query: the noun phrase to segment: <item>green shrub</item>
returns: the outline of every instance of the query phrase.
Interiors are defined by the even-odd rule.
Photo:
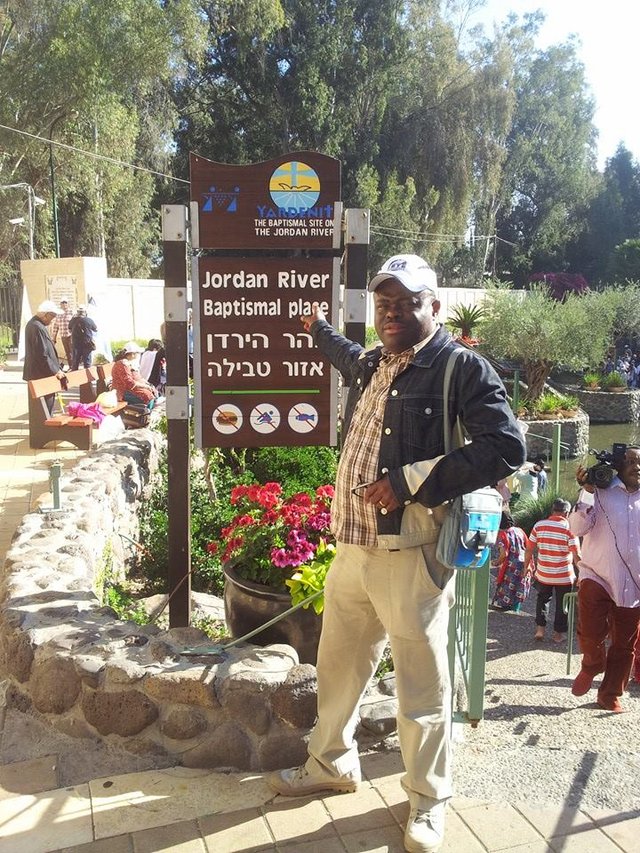
[[[519,497],[512,508],[512,514],[516,524],[524,530],[527,535],[529,535],[534,524],[538,521],[548,517],[551,513],[553,502],[559,497],[564,497],[550,489],[546,489],[536,497],[528,496]]]
[[[596,372],[587,372],[583,377],[583,383],[586,387],[595,386],[601,386],[603,377],[600,373]]]
[[[269,482],[279,482],[287,494],[306,491],[314,491],[318,486],[334,483],[337,469],[338,451],[333,447],[321,446],[317,447],[267,447],[247,451],[246,465],[254,475],[253,481],[262,484]]]
[[[526,398],[522,401],[522,406],[528,416],[534,418],[537,416],[545,414],[554,414],[563,411],[573,411],[579,408],[579,401],[575,396],[569,395],[562,395],[548,391],[544,391],[536,400],[532,401]]]
[[[614,370],[607,374],[602,378],[601,387],[607,389],[615,387],[627,387],[627,381],[623,374],[616,370]]]
[[[224,579],[219,557],[207,551],[208,543],[221,539],[221,531],[237,513],[237,508],[231,505],[230,497],[233,487],[240,484],[280,482],[287,493],[315,490],[318,486],[335,482],[338,454],[336,449],[328,447],[269,447],[251,450],[209,449],[206,458],[206,464],[193,467],[190,478],[191,500],[191,561],[193,589],[219,595],[223,591]],[[149,591],[165,591],[168,577],[168,537],[167,460],[165,451],[161,457],[156,484],[149,499],[143,504],[140,514],[140,540],[142,548],[137,563],[137,573],[142,576]]]

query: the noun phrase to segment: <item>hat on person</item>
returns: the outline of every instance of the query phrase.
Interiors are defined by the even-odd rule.
[[[397,279],[409,292],[418,293],[428,291],[437,297],[437,281],[436,274],[425,260],[416,255],[408,254],[394,256],[388,259],[369,283],[368,290],[373,293],[382,282],[390,278]]]
[[[135,342],[131,341],[124,345],[123,350],[125,354],[130,353],[142,353],[144,350]]]
[[[60,301],[60,305],[64,305],[68,304],[68,300],[66,298],[62,298]]]
[[[52,313],[56,315],[59,315],[63,313],[61,309],[51,300],[45,300],[38,306],[37,313]]]
[[[85,305],[81,304],[77,306],[77,313],[80,314],[85,314],[87,313],[87,309]]]

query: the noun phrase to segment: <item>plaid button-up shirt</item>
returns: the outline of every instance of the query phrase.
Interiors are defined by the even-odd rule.
[[[61,338],[70,336],[69,322],[74,315],[73,311],[71,309],[67,309],[63,314],[56,315],[51,326],[51,332],[54,339],[59,335]]]
[[[417,352],[433,338],[433,334],[413,347],[399,354],[394,354],[383,348],[379,366],[364,391],[356,407],[341,453],[336,478],[335,496],[332,503],[332,519],[331,528],[338,541],[374,548],[377,543],[376,507],[364,501],[361,489],[354,495],[351,490],[362,483],[366,483],[379,479],[378,463],[381,433],[385,407],[390,387],[394,380],[412,362]]]

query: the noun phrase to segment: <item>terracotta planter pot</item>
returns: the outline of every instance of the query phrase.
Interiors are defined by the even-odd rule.
[[[225,566],[224,602],[226,623],[233,638],[238,638],[262,625],[291,607],[291,600],[288,593],[282,593],[271,588],[240,577],[234,569]],[[322,616],[318,616],[311,606],[306,609],[301,608],[249,640],[249,642],[262,646],[277,643],[285,643],[291,645],[297,652],[301,663],[315,664],[317,659],[317,650],[322,624]]]
[[[627,391],[629,389],[626,387],[612,387],[608,389],[608,390],[614,393],[622,393]]]

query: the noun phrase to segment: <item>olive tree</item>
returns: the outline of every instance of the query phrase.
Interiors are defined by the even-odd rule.
[[[603,299],[604,294],[589,292],[580,296],[569,294],[562,303],[551,297],[545,286],[537,286],[527,292],[502,289],[489,290],[485,307],[486,313],[479,327],[479,335],[485,348],[494,356],[513,360],[522,366],[530,400],[537,400],[553,367],[559,363],[578,370],[601,363],[612,337],[615,314],[615,299]]]

